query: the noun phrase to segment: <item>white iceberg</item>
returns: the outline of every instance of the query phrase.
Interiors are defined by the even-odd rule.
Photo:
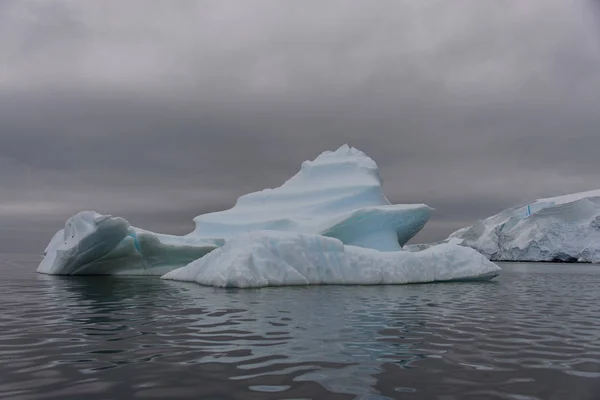
[[[337,151],[325,151],[313,161],[304,162],[299,172],[278,188],[265,190],[240,197],[232,209],[202,215],[195,218],[196,229],[186,236],[163,235],[132,227],[125,219],[102,215],[91,211],[82,212],[69,219],[64,228],[55,235],[46,249],[45,256],[38,269],[39,273],[72,275],[79,274],[138,274],[159,275],[187,264],[223,244],[225,240],[241,234],[261,230],[271,230],[318,234],[339,239],[345,244],[383,251],[397,251],[421,229],[429,219],[432,209],[425,204],[407,205],[392,205],[383,193],[382,184],[376,163],[359,150],[343,145]]]
[[[109,216],[90,211],[83,211],[68,219],[63,230],[58,231],[54,236],[44,252],[44,258],[36,271],[41,273],[63,275],[109,275],[113,274],[136,275],[161,275],[173,269],[183,266],[217,248],[223,242],[158,234],[133,227],[123,218]]]
[[[511,208],[468,227],[457,231],[450,235],[446,242],[470,247],[480,252],[493,261],[517,261],[582,262],[600,263],[600,190],[592,191],[550,198],[539,199],[529,204]],[[424,247],[410,246],[413,251]]]
[[[273,286],[330,284],[359,284],[364,285],[397,284],[452,281],[488,280],[498,275],[500,268],[474,250],[457,245],[441,244],[420,252],[409,252],[405,251],[385,252],[348,245],[337,239],[319,235],[271,231],[258,231],[234,237],[226,241],[225,245],[186,266],[167,273],[162,279],[195,282],[206,286],[250,288]]]

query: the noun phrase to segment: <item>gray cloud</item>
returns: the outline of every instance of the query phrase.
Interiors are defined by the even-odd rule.
[[[191,218],[200,213],[229,207],[242,193],[278,185],[297,171],[301,162],[346,142],[363,150],[379,163],[388,196],[393,202],[426,202],[438,210],[418,240],[439,240],[454,230],[507,207],[538,197],[599,188],[600,129],[597,96],[600,91],[600,40],[597,3],[555,0],[378,2],[254,1],[232,3],[219,1],[16,1],[0,3],[0,223],[1,251],[39,252],[68,216],[84,208],[126,217],[136,226],[182,234],[192,229]]]

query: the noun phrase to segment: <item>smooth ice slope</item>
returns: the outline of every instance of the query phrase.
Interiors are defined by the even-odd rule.
[[[161,275],[171,270],[182,266],[204,255],[217,247],[217,243],[204,240],[157,234],[132,227],[125,219],[103,215],[90,211],[84,211],[68,219],[63,230],[56,233],[44,252],[45,256],[37,270],[41,273],[63,275],[106,275],[117,274],[140,275]]]
[[[382,183],[376,163],[362,152],[345,144],[335,151],[325,151],[313,161],[305,161],[298,173],[281,186],[274,189],[267,189],[240,197],[233,208],[224,211],[201,215],[195,218],[196,228],[192,235],[209,238],[229,238],[243,233],[260,230],[291,231],[305,233],[315,233],[340,239],[346,244],[386,251],[400,250],[402,245],[412,238],[428,221],[432,209],[424,204],[410,205],[392,205],[383,193]]]
[[[537,200],[527,205],[511,208],[468,227],[455,232],[446,241],[476,249],[492,260],[519,261],[575,261],[600,263],[600,190],[593,191]]]
[[[380,252],[376,250],[344,245],[340,240],[319,235],[271,231],[259,231],[238,236],[227,241],[224,246],[185,266],[164,275],[163,279],[194,282],[215,287],[234,287],[245,288],[271,286],[323,284],[397,284],[465,280],[488,280],[499,274],[500,268],[472,249],[449,244],[442,244],[421,252]]]

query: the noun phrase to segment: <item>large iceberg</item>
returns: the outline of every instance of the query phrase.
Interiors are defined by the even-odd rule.
[[[45,256],[38,269],[40,273],[69,275],[88,274],[136,274],[159,275],[187,264],[220,246],[228,239],[244,233],[260,230],[273,230],[317,234],[338,239],[345,244],[383,251],[397,251],[421,229],[429,219],[432,209],[425,204],[407,205],[392,205],[383,193],[382,183],[376,163],[361,151],[345,145],[334,151],[325,151],[313,161],[304,162],[299,172],[280,187],[261,191],[240,197],[232,209],[201,215],[194,219],[196,226],[193,232],[184,236],[162,235],[131,226],[125,219],[103,215],[90,211],[82,212],[70,218],[63,229],[57,233],[46,248]]]
[[[477,250],[492,260],[501,261],[536,261],[585,262],[600,263],[600,190],[591,191],[556,197],[540,199],[528,204],[511,208],[468,227],[459,230],[450,235],[446,242],[467,246]],[[411,250],[420,250],[424,247],[411,246]]]
[[[405,251],[385,252],[348,245],[337,239],[314,234],[268,231],[256,231],[228,239],[224,246],[185,266],[164,275],[163,279],[194,282],[208,286],[249,288],[269,286],[331,284],[397,284],[446,281],[488,280],[497,275],[501,269],[473,249],[449,244],[441,244],[420,252],[409,252]]]
[[[45,256],[37,270],[42,273],[69,275],[114,274],[141,275],[162,275],[166,279],[189,281],[220,287],[259,287],[272,285],[343,284],[391,284],[462,280],[487,280],[497,275],[500,269],[474,250],[459,246],[446,244],[417,253],[402,251],[402,246],[416,234],[428,221],[432,209],[424,204],[408,205],[392,205],[383,193],[379,171],[374,161],[358,150],[344,145],[337,150],[324,152],[313,161],[304,162],[299,172],[281,186],[242,196],[231,209],[199,216],[194,219],[196,226],[193,232],[184,236],[162,235],[131,226],[125,219],[88,211],[81,212],[67,220],[65,227],[54,236],[45,251]]]

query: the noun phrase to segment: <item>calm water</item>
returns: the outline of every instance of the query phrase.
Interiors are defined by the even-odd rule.
[[[23,399],[297,399],[302,398],[363,399],[600,399],[600,265],[502,264],[503,274],[493,282],[370,287],[338,287],[274,288],[255,290],[222,290],[150,278],[54,277],[35,274],[37,257],[4,255],[0,260],[0,398]]]

